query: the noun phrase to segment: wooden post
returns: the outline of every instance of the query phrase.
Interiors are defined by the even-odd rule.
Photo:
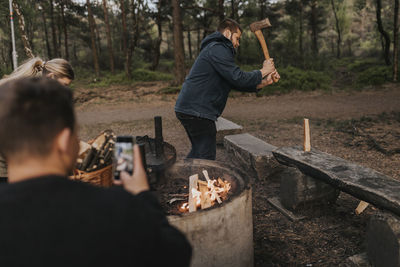
[[[193,196],[192,189],[196,189],[197,191],[198,178],[198,174],[196,174],[189,177],[189,212],[193,212],[197,210],[196,203],[196,201]]]
[[[310,138],[310,134],[309,119],[304,119],[304,151],[306,152],[310,152],[311,150]]]
[[[355,212],[357,215],[361,214],[368,206],[370,204],[364,201],[360,201],[360,202],[356,209],[355,208]]]

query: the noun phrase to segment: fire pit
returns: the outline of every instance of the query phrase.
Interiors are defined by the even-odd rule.
[[[168,219],[170,223],[186,234],[187,238],[193,247],[192,267],[201,266],[253,266],[253,235],[252,212],[251,189],[247,180],[231,167],[214,161],[202,160],[195,160],[180,161],[173,165],[166,173],[166,180],[173,179],[179,179],[186,178],[189,185],[189,176],[196,174],[202,175],[203,170],[207,170],[210,177],[219,177],[224,181],[228,181],[231,185],[229,196],[220,204],[218,203],[211,207],[193,212],[178,213],[178,215],[169,215]]]

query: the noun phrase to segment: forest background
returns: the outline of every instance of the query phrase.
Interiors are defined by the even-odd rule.
[[[398,18],[399,0],[290,0],[272,1],[250,0],[246,1],[232,0],[161,0],[157,1],[143,0],[13,0],[12,4],[14,11],[14,24],[19,65],[33,55],[47,59],[61,57],[70,61],[77,73],[76,85],[100,87],[115,84],[130,84],[135,82],[160,80],[171,81],[163,93],[176,93],[199,52],[201,40],[216,29],[219,22],[225,18],[232,18],[238,21],[244,30],[236,59],[243,70],[259,69],[263,61],[263,55],[259,43],[248,27],[251,23],[268,17],[273,26],[263,31],[272,57],[281,76],[281,81],[260,91],[259,95],[300,90],[360,89],[398,80]],[[0,77],[11,72],[13,68],[9,0],[0,0]]]

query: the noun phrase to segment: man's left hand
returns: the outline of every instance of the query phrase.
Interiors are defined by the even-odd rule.
[[[277,80],[281,79],[280,78],[280,76],[277,71],[275,71],[269,74],[264,78],[260,84],[258,84],[256,88],[259,89],[260,89],[273,83],[274,82],[272,78],[273,77]]]

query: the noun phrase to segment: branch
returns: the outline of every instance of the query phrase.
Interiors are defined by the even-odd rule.
[[[208,11],[214,14],[218,14],[218,12],[216,10],[209,8],[197,6],[186,6],[188,7],[183,7],[183,9],[197,9],[205,11]]]

